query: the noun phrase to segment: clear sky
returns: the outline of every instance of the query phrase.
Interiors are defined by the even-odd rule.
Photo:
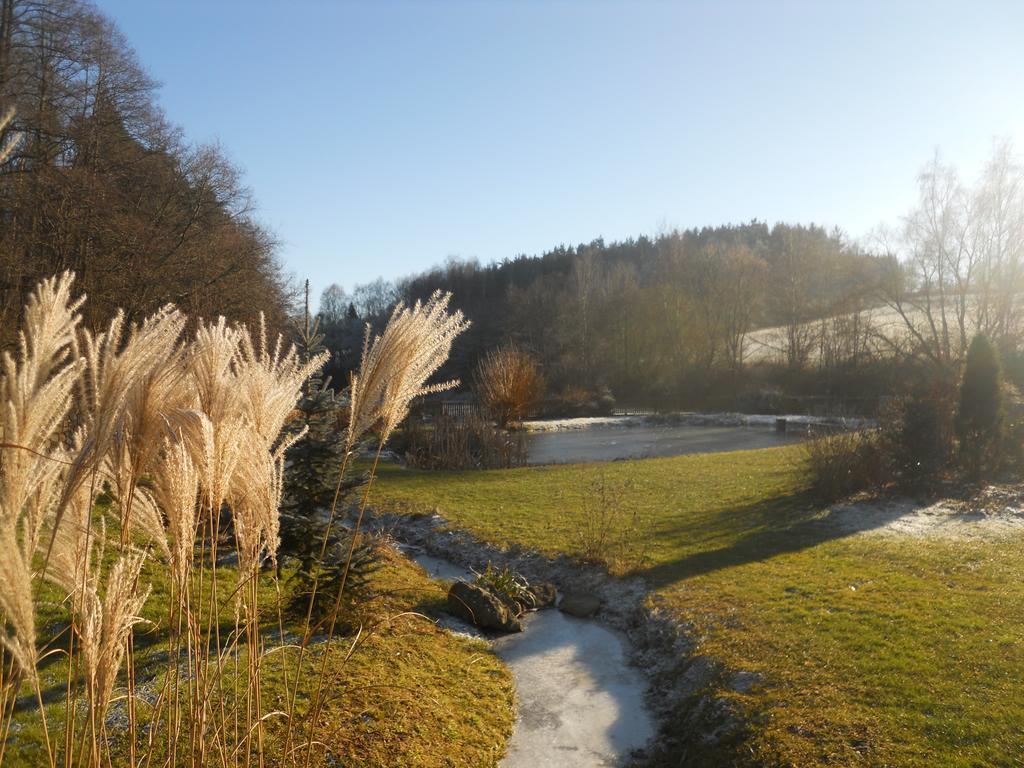
[[[995,136],[1009,136],[1024,150],[1024,2],[710,2],[670,3],[315,2],[98,0],[97,5],[117,22],[152,75],[162,82],[161,103],[192,141],[221,141],[255,193],[261,220],[279,236],[286,266],[319,289],[334,281],[350,287],[381,275],[391,279],[441,262],[452,255],[490,261],[602,237],[609,241],[670,228],[759,220],[814,221],[860,237],[878,223],[895,220],[914,200],[916,173],[937,148],[970,178],[979,171]]]

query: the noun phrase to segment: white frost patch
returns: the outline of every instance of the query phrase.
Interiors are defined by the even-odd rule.
[[[868,532],[900,536],[954,539],[987,540],[1004,538],[1024,532],[1024,485],[988,486],[969,500],[948,499],[926,505],[907,500],[874,499],[833,507],[828,520],[845,532],[852,533]]]
[[[799,414],[744,414],[732,412],[681,412],[645,418],[652,424],[670,424],[702,426],[772,427],[781,419],[786,421],[789,428],[819,426],[841,427],[845,429],[862,429],[876,426],[876,421],[869,419],[852,417],[848,418]]]
[[[581,417],[573,418],[523,421],[523,426],[527,431],[540,432],[581,430],[596,427],[677,426],[700,426],[775,427],[777,419],[785,419],[790,427],[808,427],[813,425],[836,426],[851,429],[874,427],[878,424],[872,419],[827,417],[794,414],[786,415],[746,414],[730,412],[678,412],[647,416],[627,416]]]
[[[606,417],[583,417],[560,419],[537,420],[523,421],[523,427],[528,431],[537,432],[579,430],[594,427],[602,427],[617,426],[624,427],[640,425],[644,423],[644,417],[632,416],[608,416]]]

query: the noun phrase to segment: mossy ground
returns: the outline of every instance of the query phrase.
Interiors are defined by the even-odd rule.
[[[312,644],[306,658],[303,686],[298,697],[298,742],[303,744],[311,729],[314,745],[311,764],[370,767],[411,766],[465,768],[496,765],[504,751],[514,721],[512,681],[507,670],[484,642],[454,636],[436,626],[431,616],[439,613],[446,594],[444,586],[427,578],[418,567],[385,547],[381,552],[383,566],[373,574],[369,598],[346,613],[346,629],[330,644]],[[143,613],[150,623],[139,628],[135,645],[137,678],[156,690],[166,665],[168,587],[163,570],[153,563],[145,575],[155,586]],[[20,711],[16,713],[2,764],[27,768],[47,764],[41,721],[31,692],[22,690]],[[52,654],[41,664],[41,679],[51,739],[62,744],[65,714],[66,655]],[[263,712],[286,711],[289,703],[283,682],[285,674],[294,676],[295,649],[280,649],[263,656]],[[54,637],[64,626],[66,614],[53,592],[41,593],[40,637]],[[262,628],[268,638],[279,637],[277,591],[268,577],[261,582]],[[327,656],[324,710],[314,728],[302,716],[308,707],[325,652]],[[279,765],[285,722],[280,716],[267,719],[267,765]],[[229,594],[222,595],[225,637],[233,626],[233,605]],[[284,614],[284,632],[293,636],[301,632],[302,621]],[[127,751],[123,733],[112,737],[115,756]],[[234,571],[222,568],[223,583],[233,583]],[[144,726],[148,715],[144,703],[139,704],[139,721]],[[152,765],[162,764],[164,753],[161,746]],[[225,690],[232,688],[229,670]]]
[[[706,754],[682,733],[691,764],[732,765],[742,762],[777,765],[1024,766],[1024,699],[1019,690],[1024,671],[1024,538],[971,542],[865,534],[852,535],[828,522],[828,512],[808,500],[799,446],[754,451],[596,464],[457,473],[423,472],[387,467],[373,495],[381,507],[419,511],[437,510],[454,524],[498,545],[518,544],[547,552],[576,551],[580,526],[579,490],[596,477],[621,485],[620,504],[635,515],[642,534],[633,544],[639,554],[628,570],[647,579],[655,593],[693,627],[701,650],[735,670],[758,672],[765,681],[747,694],[727,693],[747,714],[751,732],[735,752]],[[663,755],[665,765],[678,765],[679,753]]]

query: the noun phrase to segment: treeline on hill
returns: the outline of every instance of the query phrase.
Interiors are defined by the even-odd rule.
[[[364,321],[379,322],[393,301],[425,299],[436,289],[451,291],[473,325],[451,361],[449,373],[469,383],[481,354],[512,341],[536,358],[555,401],[572,402],[571,390],[586,390],[594,401],[608,401],[607,388],[621,404],[651,407],[764,409],[836,404],[849,411],[874,413],[885,395],[930,390],[953,391],[971,337],[980,332],[995,343],[1010,381],[1024,382],[1021,342],[1024,318],[1024,172],[1010,144],[998,142],[978,181],[969,185],[936,157],[918,176],[919,200],[894,229],[881,229],[862,245],[815,225],[750,223],[682,231],[612,243],[601,240],[492,264],[456,260],[393,285],[381,280],[357,287],[350,297],[336,284],[323,292],[321,313],[335,377],[344,377],[357,358]]]
[[[216,146],[191,147],[155,104],[156,84],[144,71],[118,29],[90,4],[79,0],[0,0],[0,115],[14,109],[14,117],[0,142],[20,137],[11,156],[0,169],[0,344],[9,344],[27,293],[43,277],[69,269],[76,273],[78,287],[89,295],[84,324],[95,329],[120,305],[132,321],[171,301],[192,318],[226,316],[232,320],[250,320],[258,308],[264,310],[272,327],[284,321],[289,290],[274,255],[274,239],[253,220],[250,196],[240,183],[239,174]]]
[[[745,354],[745,336],[756,327],[779,326],[788,329],[784,354],[789,368],[803,369],[823,342],[820,336],[806,333],[806,324],[821,317],[861,311],[869,307],[887,260],[865,254],[833,232],[814,226],[776,224],[773,228],[756,221],[747,224],[685,231],[606,244],[602,239],[576,247],[560,247],[537,257],[521,256],[485,267],[474,261],[449,260],[446,265],[407,279],[391,289],[393,298],[424,299],[437,289],[450,291],[473,325],[451,361],[451,373],[468,382],[481,355],[507,341],[514,341],[539,361],[552,393],[579,388],[594,392],[607,388],[623,403],[679,407],[731,402],[751,382]],[[321,305],[322,320],[336,352],[337,375],[355,362],[358,335],[349,331],[372,313],[365,299],[387,295],[388,285],[360,286],[348,305],[335,285],[326,290]],[[857,359],[862,345],[843,337],[848,353],[830,357],[828,367],[838,369]]]

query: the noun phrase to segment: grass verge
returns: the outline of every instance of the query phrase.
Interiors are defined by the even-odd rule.
[[[512,682],[509,672],[484,642],[454,636],[436,626],[428,615],[438,613],[445,602],[446,587],[427,578],[417,566],[386,548],[381,550],[382,567],[372,576],[371,597],[345,616],[347,631],[329,644],[313,644],[305,665],[306,690],[300,690],[298,712],[305,712],[324,653],[328,654],[326,690],[329,695],[318,723],[299,722],[299,744],[311,734],[315,743],[311,764],[367,767],[470,768],[497,766],[514,723]],[[150,625],[137,634],[136,647],[141,723],[146,723],[145,701],[160,688],[159,675],[166,666],[167,583],[154,571],[154,590],[144,610]],[[34,697],[24,692],[11,729],[3,765],[28,768],[46,763],[46,751]],[[64,655],[54,654],[39,666],[52,738],[62,739],[67,668]],[[264,655],[263,712],[287,711],[284,672],[294,674],[294,650],[277,648]],[[269,650],[279,642],[275,593],[268,579],[261,599],[269,614],[262,623]],[[285,728],[282,719],[267,719],[267,765],[282,765],[280,747]],[[41,637],[58,634],[64,613],[57,604],[45,601],[39,620]],[[124,701],[113,705],[107,722],[113,741],[124,738],[124,729],[117,726]],[[301,632],[301,619],[285,619],[285,635]],[[151,765],[162,765],[163,756],[158,749]],[[226,600],[222,614],[230,618],[233,608]],[[230,568],[221,570],[226,582],[234,577]],[[233,689],[229,672],[224,689]],[[188,764],[188,755],[179,755],[180,763]],[[245,672],[244,657],[238,667]]]
[[[463,473],[421,472],[390,467],[382,471],[374,502],[383,507],[421,512],[434,510],[485,540],[504,545],[513,543],[547,552],[576,552],[581,519],[580,489],[597,478],[622,484],[619,500],[643,532],[635,547],[644,554],[619,570],[645,577],[658,598],[693,626],[700,651],[734,669],[757,673],[762,683],[745,693],[725,692],[747,715],[750,733],[734,753],[705,754],[692,734],[677,733],[692,764],[966,766],[1024,765],[1024,698],[1018,694],[1024,659],[1024,539],[969,543],[866,533],[854,535],[830,522],[830,513],[809,502],[799,446],[763,450],[622,462]],[[660,755],[660,764],[678,765],[681,752]]]

